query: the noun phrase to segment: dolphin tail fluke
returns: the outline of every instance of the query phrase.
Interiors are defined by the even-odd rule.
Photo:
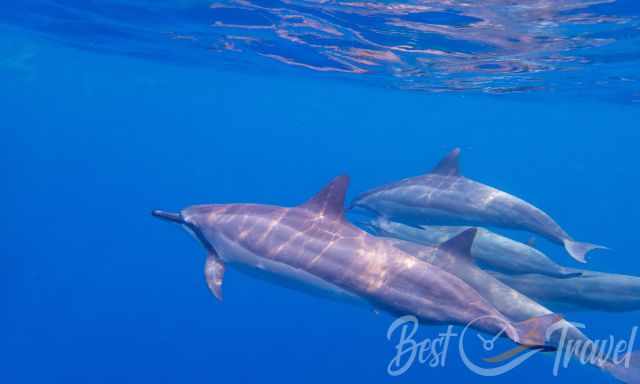
[[[583,263],[587,262],[585,257],[588,252],[595,249],[609,249],[603,246],[587,243],[578,242],[568,239],[563,239],[564,246],[567,251],[573,258],[579,262]]]
[[[626,355],[622,362],[616,364],[607,362],[603,367],[604,370],[620,381],[627,384],[640,384],[640,351],[634,351]]]
[[[554,313],[550,314],[534,317],[524,321],[513,323],[515,329],[517,334],[515,341],[524,346],[532,348],[555,349],[547,343],[547,330],[554,324],[562,320],[562,316]]]

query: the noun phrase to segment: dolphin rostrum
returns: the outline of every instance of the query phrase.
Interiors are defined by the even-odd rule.
[[[471,254],[481,267],[507,274],[524,274],[535,273],[560,278],[580,276],[581,272],[560,266],[549,258],[543,253],[535,248],[520,242],[512,240],[483,228],[479,228],[471,250]],[[460,226],[422,226],[418,227],[390,221],[383,217],[376,217],[362,224],[371,229],[377,235],[397,238],[430,246],[436,246],[458,235],[470,227]]]
[[[420,260],[396,248],[385,240],[374,237],[349,223],[344,217],[344,198],[349,180],[345,175],[335,179],[305,204],[292,208],[252,204],[226,204],[198,205],[187,208],[178,213],[153,212],[154,216],[182,224],[202,243],[208,253],[205,269],[205,274],[209,288],[218,299],[222,298],[223,273],[226,265],[239,265],[260,270],[265,273],[331,291],[343,297],[354,298],[395,314],[413,314],[425,324],[468,324],[473,321],[474,328],[493,335],[501,333],[515,342],[528,347],[545,347],[545,331],[560,319],[552,314],[516,322],[510,321],[474,289],[459,278],[436,266]]]
[[[526,201],[484,184],[471,180],[460,175],[458,160],[461,149],[457,148],[451,152],[428,174],[409,178],[373,189],[358,196],[350,206],[362,208],[393,220],[410,224],[494,226],[525,230],[539,234],[554,242],[563,244],[568,253],[576,260],[584,263],[586,253],[595,248],[606,248],[601,246],[574,241],[549,215]]]

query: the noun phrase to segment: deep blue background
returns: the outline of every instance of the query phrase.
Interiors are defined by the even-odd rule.
[[[638,154],[640,109],[630,106],[558,98],[536,101],[506,97],[424,94],[363,87],[328,79],[275,75],[271,76],[167,65],[79,51],[5,29],[0,35],[0,107],[3,216],[1,250],[2,289],[0,381],[5,383],[220,382],[428,382],[449,381],[523,383],[586,381],[613,382],[593,369],[574,367],[555,379],[550,375],[552,359],[540,355],[509,374],[493,379],[481,378],[466,370],[454,352],[443,370],[417,366],[398,379],[384,373],[394,347],[384,337],[392,317],[278,288],[232,271],[225,278],[225,301],[219,304],[208,293],[202,277],[204,251],[181,230],[149,217],[151,208],[175,210],[194,203],[252,202],[294,205],[303,202],[333,176],[346,172],[352,176],[351,195],[379,184],[427,171],[450,148],[461,145],[464,174],[525,198],[551,213],[575,238],[611,246],[612,251],[592,254],[589,268],[640,275],[637,247],[637,224],[640,219]],[[631,326],[640,323],[638,313],[616,314],[578,314],[571,318],[587,322],[589,335],[626,337]],[[540,247],[557,261],[575,266],[561,248],[540,240]],[[423,328],[422,337],[433,336],[438,329]]]

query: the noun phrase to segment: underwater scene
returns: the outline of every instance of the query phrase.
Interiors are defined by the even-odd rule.
[[[640,261],[638,249],[640,170],[640,3],[632,0],[409,0],[405,1],[273,0],[10,0],[0,3],[0,103],[4,184],[0,191],[4,204],[2,349],[0,383],[454,383],[640,383]]]

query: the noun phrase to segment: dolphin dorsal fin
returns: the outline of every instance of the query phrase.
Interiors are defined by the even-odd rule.
[[[339,219],[342,219],[344,214],[344,204],[346,192],[349,184],[349,176],[343,175],[335,178],[313,197],[305,203],[300,206],[314,212],[319,212],[328,217]]]
[[[458,161],[460,153],[460,148],[455,148],[450,152],[434,167],[430,173],[442,175],[447,176],[460,176],[459,163]]]
[[[458,260],[473,263],[474,261],[471,251],[472,246],[477,233],[477,228],[469,228],[457,235],[451,238],[438,246],[440,250],[448,253],[454,255]]]

